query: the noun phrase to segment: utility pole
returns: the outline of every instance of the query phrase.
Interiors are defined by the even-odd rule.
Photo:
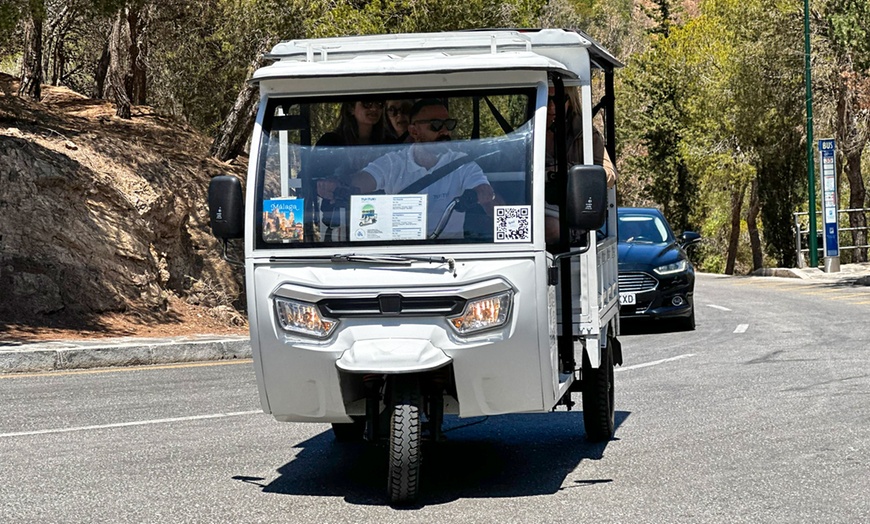
[[[809,212],[809,265],[814,268],[818,268],[816,208],[816,192],[815,185],[813,129],[812,94],[811,59],[810,48],[809,0],[804,0],[805,71],[807,127],[807,160],[808,176]]]

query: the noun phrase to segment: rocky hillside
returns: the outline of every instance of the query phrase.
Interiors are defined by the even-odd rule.
[[[9,76],[0,75],[0,335],[25,328],[37,334],[42,327],[86,329],[114,334],[138,334],[158,326],[175,326],[178,331],[212,332],[223,327],[237,330],[245,323],[235,310],[243,307],[241,274],[220,259],[219,245],[209,232],[206,197],[209,178],[222,173],[244,177],[244,162],[230,166],[207,157],[209,140],[186,126],[157,115],[148,107],[134,106],[132,120],[118,120],[110,103],[89,99],[65,88],[44,87],[42,102],[31,103],[16,97],[17,83]]]

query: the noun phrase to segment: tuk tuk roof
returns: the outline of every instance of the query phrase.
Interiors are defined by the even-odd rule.
[[[588,50],[591,68],[610,69],[623,66],[620,62],[588,36],[578,31],[557,29],[537,29],[527,30],[501,29],[431,33],[375,35],[286,41],[276,45],[266,57],[277,62],[255,71],[252,81],[285,78],[385,75],[457,72],[464,71],[537,70],[558,71],[570,77],[577,77],[579,73],[563,63],[566,54],[581,48]]]

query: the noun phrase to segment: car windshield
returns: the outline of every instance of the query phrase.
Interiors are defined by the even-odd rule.
[[[320,246],[353,247],[394,244],[531,242],[531,177],[534,89],[522,90],[450,93],[402,93],[371,96],[270,100],[266,107],[257,172],[257,248],[277,249]]]
[[[671,241],[671,235],[668,227],[660,217],[652,215],[638,214],[619,214],[618,219],[618,241],[625,243],[663,244]]]

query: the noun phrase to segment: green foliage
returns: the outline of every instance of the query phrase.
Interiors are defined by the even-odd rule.
[[[835,43],[842,53],[849,53],[854,57],[856,68],[865,71],[870,71],[870,3],[866,0],[828,0],[822,3],[825,19],[831,26],[831,35]]]

